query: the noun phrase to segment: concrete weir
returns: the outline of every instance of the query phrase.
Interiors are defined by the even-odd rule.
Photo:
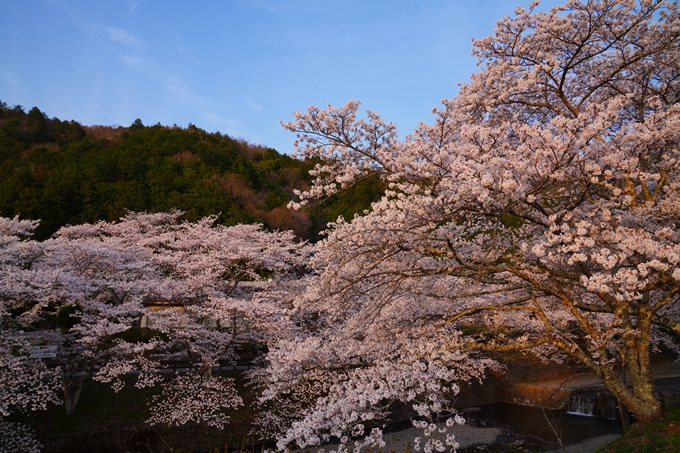
[[[571,394],[566,408],[567,413],[579,415],[604,417],[602,418],[615,419],[620,418],[617,399],[609,392],[604,390],[594,390],[592,391],[578,392]]]
[[[595,416],[613,419],[620,417],[616,399],[604,386],[599,378],[589,373],[581,373],[566,377],[528,382],[519,382],[509,383],[504,390],[503,401],[505,402],[565,411],[575,414]],[[669,385],[677,386],[680,381],[680,364],[676,362],[663,362],[654,364],[653,369],[658,393],[667,405],[678,405],[676,391],[665,391]]]

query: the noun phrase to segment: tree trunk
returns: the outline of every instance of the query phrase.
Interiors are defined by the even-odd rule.
[[[66,415],[72,415],[75,411],[80,398],[84,382],[91,374],[92,366],[86,359],[82,376],[78,376],[78,359],[73,359],[65,368],[62,375],[62,381],[65,409]]]
[[[660,400],[656,396],[653,391],[643,388],[634,388],[630,389],[619,379],[604,378],[603,381],[607,387],[631,413],[637,421],[648,422],[657,419],[663,415],[663,406]]]
[[[649,325],[640,325],[645,323],[645,319],[640,319],[638,323],[638,330],[624,335],[623,341],[624,349],[623,353],[625,376],[629,377],[629,382],[618,376],[613,370],[601,369],[598,373],[607,387],[639,422],[648,422],[663,416],[663,406],[654,388],[653,375],[651,364],[649,334]]]
[[[65,409],[66,415],[71,415],[75,412],[81,393],[83,385],[83,381],[78,379],[78,382],[74,382],[64,385],[64,397]]]

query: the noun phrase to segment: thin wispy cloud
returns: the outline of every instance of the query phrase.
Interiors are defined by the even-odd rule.
[[[247,7],[264,11],[276,13],[284,13],[296,10],[300,8],[301,2],[291,1],[283,2],[276,0],[245,0],[245,1],[238,2],[242,4],[247,6]]]
[[[143,49],[142,42],[132,31],[117,27],[103,25],[89,20],[85,19],[80,11],[71,7],[64,3],[54,0],[45,0],[50,4],[54,5],[61,9],[68,15],[71,20],[81,27],[96,35],[103,35],[111,41],[131,47],[137,50]],[[133,11],[141,2],[127,2]]]
[[[256,103],[252,100],[248,98],[244,100],[244,102],[247,108],[253,111],[259,112],[262,111],[262,106]]]
[[[95,124],[124,123],[140,116],[148,122],[187,123],[256,140],[283,151],[291,150],[294,138],[278,126],[280,120],[291,120],[291,113],[308,105],[341,105],[349,99],[361,99],[366,107],[381,113],[385,119],[397,123],[402,134],[414,129],[420,120],[430,122],[429,110],[457,92],[456,82],[469,80],[470,73],[479,70],[470,56],[472,36],[481,37],[492,34],[498,18],[511,14],[515,4],[504,0],[480,0],[476,2],[401,2],[353,0],[329,3],[306,0],[234,0],[219,2],[194,2],[189,9],[180,2],[163,3],[161,7],[145,0],[87,1],[74,0],[9,1],[0,14],[0,28],[9,45],[0,48],[0,99],[15,104],[33,103],[58,115],[69,115]],[[567,0],[541,0],[540,9],[546,10]],[[526,5],[530,0],[515,0]],[[59,66],[59,71],[45,70]]]
[[[128,1],[128,9],[130,12],[134,12],[137,9],[141,2],[139,1]]]
[[[117,55],[124,63],[133,68],[158,81],[165,90],[175,99],[189,105],[190,108],[210,122],[213,127],[231,134],[244,134],[244,129],[241,123],[212,113],[216,111],[223,111],[229,109],[228,106],[205,97],[188,88],[186,83],[182,78],[173,75],[167,72],[151,59],[144,58],[137,55],[128,55],[122,54]],[[252,105],[256,108],[262,108],[253,102]]]
[[[133,30],[108,25],[84,19],[78,11],[56,1],[55,4],[66,11],[74,23],[93,34],[103,37],[112,43],[119,45],[105,50],[111,52],[127,66],[157,81],[172,98],[204,118],[215,127],[225,131],[230,134],[245,134],[242,124],[214,113],[227,110],[231,107],[202,96],[187,86],[187,82],[166,69],[154,59],[146,55],[144,43]],[[181,45],[176,49],[188,58],[192,63],[198,65],[202,62],[192,54],[185,45]],[[141,1],[127,1],[129,11],[135,11],[140,5]],[[254,109],[262,108],[253,102],[248,108]]]
[[[142,43],[131,31],[119,28],[113,27],[95,27],[95,31],[98,28],[112,41],[123,44],[127,46],[135,48],[137,50],[142,50]]]
[[[138,68],[144,66],[144,61],[141,57],[137,56],[127,55],[117,55],[119,59],[129,66]]]
[[[21,82],[21,78],[14,72],[3,66],[0,66],[0,94],[2,94],[2,98],[0,100],[7,100],[7,98],[21,98],[26,91]]]
[[[202,115],[206,122],[216,129],[233,137],[245,137],[246,131],[244,127],[240,122],[219,116],[212,113],[204,112]]]
[[[0,66],[0,80],[2,80],[3,85],[11,89],[18,89],[20,86],[20,79],[17,74],[16,74],[5,67]]]
[[[194,55],[194,53],[189,50],[187,46],[183,45],[180,45],[176,50],[191,62],[197,66],[201,64],[201,60]]]

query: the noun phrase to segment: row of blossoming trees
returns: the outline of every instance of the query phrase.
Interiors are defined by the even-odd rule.
[[[473,43],[482,68],[455,98],[444,101],[433,125],[423,124],[403,141],[397,140],[395,127],[369,111],[365,120],[357,118],[358,102],[324,110],[312,107],[284,126],[298,135],[299,156],[321,158],[312,190],[299,194],[301,201],[327,196],[367,176],[378,174],[388,183],[383,196],[367,213],[329,225],[327,238],[313,247],[294,243],[287,233],[266,233],[253,226],[212,227],[210,218],[196,224],[178,223],[176,214],[132,215],[119,223],[67,227],[46,243],[18,239],[35,225],[29,221],[2,220],[2,325],[29,321],[52,303],[77,305],[79,323],[57,338],[75,363],[105,362],[96,379],[117,383],[121,373],[141,369],[137,386],[153,385],[162,351],[187,354],[205,364],[203,375],[181,377],[167,386],[152,421],[181,422],[192,418],[222,425],[223,410],[240,404],[227,381],[207,372],[218,360],[230,357],[237,340],[268,345],[261,368],[251,373],[272,410],[262,413],[261,423],[279,438],[279,447],[314,445],[337,436],[343,445],[389,414],[395,401],[406,403],[421,416],[449,412],[459,383],[479,378],[492,363],[485,352],[527,351],[547,360],[572,359],[593,371],[637,420],[651,420],[662,414],[662,404],[654,393],[650,354],[660,342],[674,347],[673,337],[680,334],[678,303],[680,288],[680,17],[677,4],[664,0],[604,1],[570,2],[547,13],[521,9],[499,22],[495,35]],[[3,360],[23,386],[10,386],[2,375],[3,415],[15,408],[37,408],[54,397],[40,364],[23,360],[5,326]],[[119,337],[148,300],[183,300],[187,312],[168,315],[154,327],[164,334],[151,342],[130,344]],[[67,405],[77,401],[78,377],[65,365],[61,375]],[[355,445],[381,445],[380,430],[374,429]],[[237,281],[264,281],[262,291],[241,291]],[[197,321],[206,315],[225,323],[209,329]],[[442,451],[446,445],[428,440],[424,449]],[[466,334],[458,325],[475,325],[474,334]],[[435,425],[423,424],[427,435]]]
[[[0,218],[0,285],[2,336],[0,387],[3,417],[18,409],[44,409],[48,403],[64,402],[67,415],[75,411],[84,382],[96,369],[95,380],[111,383],[115,391],[123,387],[122,374],[137,373],[136,386],[141,388],[163,382],[163,363],[175,360],[190,361],[199,372],[168,381],[149,421],[174,424],[195,420],[223,428],[228,417],[223,411],[242,404],[231,380],[212,374],[214,366],[237,361],[239,345],[267,345],[293,334],[286,311],[295,277],[307,265],[309,246],[295,242],[293,232],[263,232],[260,225],[214,226],[214,216],[195,223],[179,222],[180,212],[156,214],[131,214],[116,224],[104,222],[62,228],[54,237],[41,243],[29,239],[37,221]],[[39,358],[29,358],[32,346],[43,343],[57,347],[58,368],[47,369]],[[142,316],[151,321],[153,328],[130,336]],[[170,310],[149,310],[149,303],[172,305]],[[39,328],[51,318],[62,323],[51,329]],[[17,426],[3,423],[4,431],[17,431]]]

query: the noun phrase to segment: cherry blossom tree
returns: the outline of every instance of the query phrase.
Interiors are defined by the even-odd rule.
[[[243,404],[233,384],[233,379],[221,379],[215,376],[185,375],[187,376],[177,376],[170,384],[165,386],[161,395],[156,395],[154,399],[156,403],[152,408],[152,416],[146,421],[152,424],[158,423],[172,425],[181,425],[191,421],[202,423],[221,429],[229,422],[229,417],[224,411],[228,409],[235,409]]]
[[[6,421],[6,417],[17,411],[45,410],[49,403],[59,404],[58,391],[58,373],[48,370],[41,360],[30,356],[31,340],[22,330],[21,313],[16,317],[14,313],[22,308],[25,298],[31,293],[30,284],[38,284],[37,278],[38,273],[31,269],[31,263],[41,255],[41,247],[29,238],[38,223],[34,221],[12,219],[0,217],[0,451],[40,451],[40,444],[29,427],[20,424]]]
[[[142,248],[159,270],[172,279],[162,287],[169,293],[156,296],[156,300],[175,301],[182,304],[183,310],[172,312],[147,312],[155,321],[154,327],[187,344],[187,352],[209,369],[218,364],[218,359],[228,358],[236,343],[261,342],[265,344],[272,338],[278,338],[287,330],[281,304],[290,299],[289,284],[297,280],[297,274],[305,269],[311,249],[304,243],[295,242],[293,232],[265,232],[260,225],[214,226],[215,216],[193,223],[179,221],[180,212],[158,214],[131,214],[121,222],[114,224],[104,222],[83,228],[92,228],[97,236],[108,242],[122,242]],[[171,293],[167,287],[171,285],[175,286]]]
[[[373,404],[390,397],[409,401],[414,393],[380,393],[382,377],[349,370],[419,362],[432,383],[440,369],[460,365],[465,378],[476,375],[468,362],[454,360],[481,352],[529,351],[546,359],[572,358],[592,370],[639,421],[660,417],[663,407],[654,392],[650,355],[655,343],[680,333],[678,294],[680,290],[680,150],[680,17],[677,4],[666,0],[622,1],[605,0],[571,1],[548,12],[534,12],[537,2],[498,22],[494,35],[474,42],[473,54],[479,57],[480,71],[437,111],[433,125],[422,124],[401,142],[395,128],[370,111],[365,119],[357,118],[358,102],[348,102],[343,108],[310,109],[283,126],[297,133],[298,156],[321,158],[312,190],[300,193],[298,206],[314,198],[328,196],[368,175],[379,173],[389,185],[381,200],[361,216],[332,223],[312,263],[319,275],[298,307],[322,312],[329,328],[294,345],[271,379],[273,392],[291,392],[292,374],[282,371],[297,366],[307,372],[336,370],[336,375],[319,394],[334,395],[358,379],[367,380],[362,391],[352,390],[356,407],[368,407],[358,394]],[[326,397],[306,412],[304,426],[298,424],[284,439],[309,443],[323,427],[340,436],[341,425],[362,416],[344,399]],[[433,395],[430,410],[442,409]]]
[[[133,268],[138,273],[130,278],[120,275],[114,279],[117,286],[98,285],[98,292],[120,309],[126,306],[132,316],[145,315],[159,335],[150,341],[131,343],[118,336],[113,347],[100,348],[107,359],[94,378],[100,382],[112,382],[116,390],[123,386],[120,375],[134,371],[141,371],[137,386],[153,385],[161,379],[159,367],[163,361],[179,360],[192,362],[197,375],[174,379],[167,383],[163,398],[158,398],[150,422],[176,424],[198,419],[222,427],[228,417],[223,410],[237,407],[242,401],[233,388],[233,381],[211,373],[213,368],[226,361],[235,363],[245,347],[263,347],[281,337],[289,330],[284,311],[298,273],[306,266],[310,249],[306,244],[295,242],[293,232],[265,232],[260,225],[214,226],[216,217],[209,217],[193,223],[179,221],[180,211],[156,214],[132,213],[117,223],[100,222],[95,225],[81,225],[63,228],[54,239],[80,243],[96,243],[103,247],[134,251],[142,264]],[[110,327],[109,317],[98,311],[91,321],[85,322],[84,312],[80,314],[79,333],[94,332],[93,323],[105,323]],[[192,398],[193,403],[182,406],[183,415],[179,417],[174,406],[178,399]],[[170,305],[175,308],[164,310],[144,309],[142,302]],[[113,317],[128,328],[133,322],[118,312]],[[139,273],[140,269],[152,271],[148,276]],[[111,332],[101,337],[110,342]],[[89,336],[88,344],[95,341]]]
[[[60,235],[47,241],[18,240],[16,233],[25,235],[36,226],[38,222],[3,219],[2,221],[7,230],[13,223],[17,232],[12,236],[5,235],[3,242],[3,270],[0,280],[2,287],[0,295],[3,305],[3,325],[15,339],[19,330],[26,332],[18,337],[24,340],[26,351],[30,344],[43,343],[56,347],[59,360],[63,362],[63,366],[52,370],[50,375],[61,376],[61,385],[67,415],[73,413],[78,402],[83,383],[91,375],[95,365],[100,365],[113,357],[124,357],[131,369],[143,369],[149,363],[142,358],[156,345],[152,343],[140,345],[116,339],[115,335],[127,330],[140,315],[142,301],[160,287],[163,279],[153,263],[147,259],[145,250],[138,247],[108,244],[89,238]],[[27,382],[25,393],[40,399],[44,405],[52,399],[41,397],[39,384],[47,371],[40,360],[32,360],[38,368],[24,374],[26,378],[33,375],[33,381]],[[48,316],[56,317],[57,325],[40,326]],[[7,378],[16,382],[12,385],[20,389],[23,380],[9,374]],[[14,364],[6,370],[19,370]]]
[[[67,415],[75,411],[84,381],[88,378],[111,384],[116,392],[124,386],[123,375],[133,373],[138,375],[135,386],[144,387],[163,382],[166,387],[152,409],[151,423],[179,424],[191,420],[222,427],[228,418],[227,412],[242,404],[231,379],[212,374],[213,368],[225,360],[235,362],[244,347],[265,345],[290,334],[286,314],[298,276],[308,263],[310,247],[295,241],[292,232],[266,232],[258,225],[214,226],[215,216],[193,223],[179,221],[182,212],[156,214],[131,214],[117,223],[104,222],[64,227],[46,242],[19,240],[33,230],[38,223],[0,218],[1,245],[3,250],[0,295],[2,302],[3,326],[16,330],[22,326],[31,331],[31,339],[58,346],[58,359],[65,364],[51,376],[60,378]],[[37,359],[30,362],[34,368],[24,372],[28,358],[22,360],[22,369],[9,352],[16,352],[18,346],[2,350],[8,352],[0,383],[16,396],[7,398],[3,414],[12,406],[35,409],[37,403],[58,402],[57,396],[47,397],[45,392],[58,387],[46,385],[44,364]],[[189,376],[169,376],[162,371],[163,363],[170,360],[190,361],[195,371]],[[142,335],[132,335],[133,326],[144,314],[153,325]],[[54,328],[36,328],[50,313],[62,321]],[[153,310],[146,307],[150,304],[172,305],[174,310]],[[181,399],[184,403],[180,418],[173,408]]]

